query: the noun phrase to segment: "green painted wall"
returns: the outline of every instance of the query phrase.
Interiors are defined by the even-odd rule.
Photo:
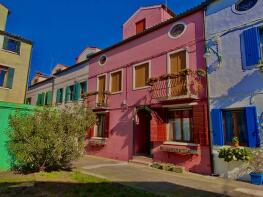
[[[8,170],[10,167],[9,157],[8,152],[6,146],[8,139],[6,135],[5,131],[8,127],[8,121],[9,115],[17,111],[24,112],[28,111],[29,112],[34,110],[34,107],[29,105],[17,104],[5,102],[1,102],[0,100],[0,170]]]

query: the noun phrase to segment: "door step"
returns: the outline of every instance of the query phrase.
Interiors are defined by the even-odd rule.
[[[132,160],[129,160],[129,163],[133,164],[146,166],[150,166],[152,163],[153,162],[151,157],[141,156],[133,156]]]

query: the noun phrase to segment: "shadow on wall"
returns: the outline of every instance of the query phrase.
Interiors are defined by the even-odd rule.
[[[213,99],[212,104],[213,108],[225,108],[234,104],[241,102],[248,97],[253,97],[253,94],[260,91],[263,91],[263,73],[259,72],[258,70],[254,70],[252,73],[245,75],[241,81],[234,85],[228,90],[227,95],[220,97],[222,98]]]
[[[116,125],[112,127],[110,125],[110,135],[114,135],[124,137],[124,138],[120,147],[117,147],[120,149],[117,151],[120,151],[127,148],[128,146],[128,156],[130,159],[133,153],[133,111],[136,106],[142,105],[146,105],[147,103],[147,97],[145,96],[141,98],[134,104],[134,107],[129,107],[129,108],[122,111],[121,109],[116,110],[112,110],[110,113],[122,113],[121,117],[118,120]],[[114,114],[109,116],[114,117]]]
[[[55,182],[8,182],[0,184],[0,196],[4,196],[15,197],[18,195],[22,197],[25,196],[52,196],[56,193],[56,196],[117,196],[130,196],[143,197],[147,196],[151,197],[163,195],[172,196],[196,196],[198,193],[198,196],[215,197],[222,195],[215,193],[187,187],[174,184],[167,182],[132,182],[114,183],[105,181],[105,182],[102,181],[98,183],[77,183]],[[136,189],[132,189],[130,186],[138,188],[142,188],[143,190]],[[156,192],[154,193],[149,193],[147,192]]]

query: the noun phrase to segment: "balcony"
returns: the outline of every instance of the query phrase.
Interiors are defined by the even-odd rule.
[[[164,75],[154,78],[149,79],[148,84],[151,88],[150,92],[151,94],[151,98],[156,100],[160,102],[162,101],[166,101],[182,99],[198,99],[198,97],[204,90],[203,85],[203,81],[206,75],[205,71],[201,70],[195,71],[188,69],[175,74],[168,74]]]
[[[94,91],[95,92],[91,92],[86,95],[85,98],[87,106],[93,109],[107,109],[109,105],[109,103],[110,93],[107,91],[102,92]]]

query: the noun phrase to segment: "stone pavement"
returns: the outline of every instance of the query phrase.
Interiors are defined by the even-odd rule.
[[[190,173],[186,173],[180,174],[172,172],[168,172],[156,169],[146,166],[136,165],[125,162],[90,156],[84,156],[83,158],[75,162],[74,165],[79,172],[103,178],[129,186],[138,188],[155,193],[159,195],[166,196],[204,196],[208,197],[213,196],[228,196],[249,197],[247,196],[263,197],[263,186],[258,186],[243,182],[230,180],[225,180],[221,178],[206,176]]]

